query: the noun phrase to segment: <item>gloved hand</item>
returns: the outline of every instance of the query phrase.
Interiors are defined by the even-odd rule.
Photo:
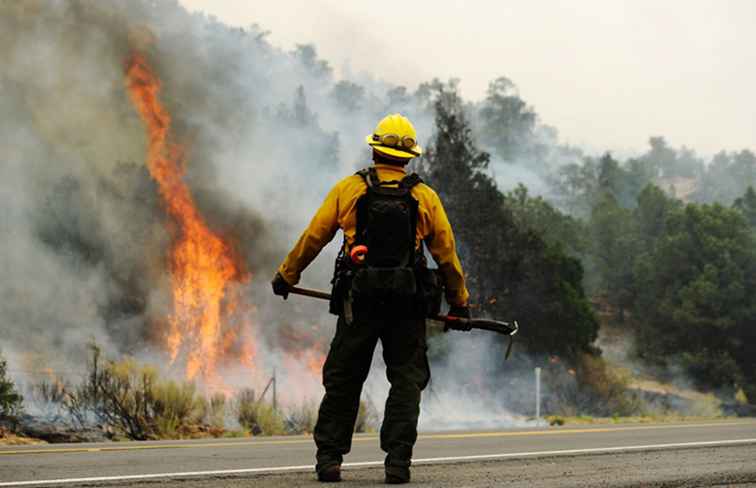
[[[467,319],[471,318],[470,308],[466,305],[462,306],[451,306],[449,310],[448,315]]]
[[[469,306],[455,306],[451,305],[449,311],[447,315],[450,317],[455,317],[467,319],[471,318]],[[444,328],[444,332],[446,332],[452,328],[456,330],[468,331],[472,328],[468,325],[455,321],[453,328],[449,322],[447,322]]]
[[[282,296],[285,301],[288,296],[291,287],[288,283],[283,277],[280,273],[277,273],[271,283],[274,295]]]

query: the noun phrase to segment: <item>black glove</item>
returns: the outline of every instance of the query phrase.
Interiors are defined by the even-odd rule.
[[[470,319],[471,317],[470,310],[468,306],[451,306],[447,315],[450,317],[456,317],[466,319]],[[452,323],[446,322],[444,329],[444,333],[451,329],[465,331],[471,330],[471,328],[468,324],[462,323],[455,321],[453,327]]]
[[[282,296],[285,301],[288,296],[291,287],[288,283],[283,277],[280,273],[277,273],[271,283],[274,295]]]
[[[451,306],[447,315],[451,316],[469,319],[471,318],[470,307],[466,306]]]

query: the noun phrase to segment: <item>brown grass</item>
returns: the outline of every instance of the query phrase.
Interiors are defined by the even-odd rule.
[[[31,438],[17,435],[8,431],[8,430],[0,426],[0,445],[8,446],[29,445],[41,444],[45,444],[45,441],[38,439]]]

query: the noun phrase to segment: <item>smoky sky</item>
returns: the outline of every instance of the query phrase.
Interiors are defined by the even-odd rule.
[[[321,55],[346,77],[368,76],[411,87],[434,77],[460,77],[463,95],[473,99],[481,99],[490,80],[502,75],[511,78],[546,123],[557,127],[564,141],[595,152],[609,150],[627,155],[641,151],[650,135],[664,135],[676,145],[685,145],[707,155],[724,148],[753,148],[756,122],[752,109],[756,102],[752,88],[756,83],[756,44],[756,4],[748,0],[716,1],[712,0],[624,1],[587,0],[579,2],[553,1],[384,1],[288,0],[277,2],[226,0],[180,0],[189,9],[202,11],[232,25],[247,26],[255,22],[270,31],[270,41],[288,50],[298,43],[315,43]]]

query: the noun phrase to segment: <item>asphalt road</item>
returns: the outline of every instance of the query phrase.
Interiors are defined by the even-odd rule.
[[[416,448],[413,475],[416,484],[428,486],[608,486],[756,486],[756,420],[746,419],[700,423],[601,425],[594,426],[504,430],[495,432],[450,432],[421,434]],[[315,486],[312,470],[314,447],[310,437],[269,438],[54,445],[0,448],[0,486],[37,486],[56,483],[92,486],[106,484],[131,485],[179,485],[183,488],[217,486]],[[352,453],[346,458],[344,486],[368,486],[382,482],[382,454],[376,435],[355,436]]]

